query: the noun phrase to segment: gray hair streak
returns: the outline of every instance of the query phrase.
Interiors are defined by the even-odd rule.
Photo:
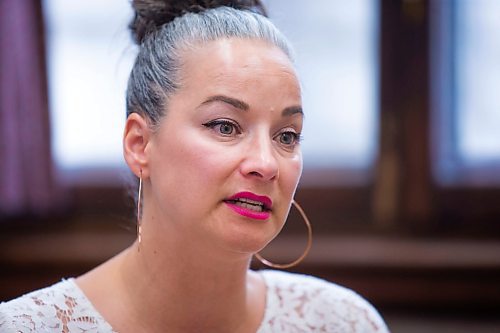
[[[263,40],[281,49],[289,58],[293,60],[292,49],[289,43],[282,33],[264,16],[248,11],[223,6],[196,13],[187,13],[162,26],[145,37],[140,46],[139,52],[129,78],[127,90],[127,116],[135,112],[145,115],[149,118],[152,126],[158,125],[168,104],[168,99],[180,86],[180,72],[182,64],[182,54],[207,42],[225,38],[239,38]]]

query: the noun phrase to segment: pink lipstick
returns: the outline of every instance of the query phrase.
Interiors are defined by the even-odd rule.
[[[265,220],[269,218],[272,206],[272,201],[269,197],[265,196],[261,196],[250,192],[239,192],[224,201],[232,210],[241,215],[249,218],[261,220]]]

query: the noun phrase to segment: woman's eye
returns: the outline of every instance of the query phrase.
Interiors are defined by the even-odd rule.
[[[294,132],[288,131],[287,131],[279,134],[279,142],[284,145],[289,146],[295,145],[295,144],[299,143],[300,139],[300,134]]]
[[[224,124],[217,125],[218,127],[219,132],[224,135],[230,135],[232,134],[234,130],[234,126],[232,124],[226,123],[222,123]]]
[[[210,122],[203,124],[205,127],[213,129],[215,131],[223,136],[231,136],[239,133],[238,125],[228,120],[215,120]]]

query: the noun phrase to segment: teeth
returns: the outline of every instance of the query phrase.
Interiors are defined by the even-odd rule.
[[[255,205],[261,205],[262,207],[263,203],[262,202],[249,199],[245,198],[238,198],[237,200],[241,202],[244,202],[249,203]]]
[[[240,201],[243,199],[239,199],[239,201],[237,201],[234,203],[238,206],[254,211],[258,212],[262,212],[263,210],[262,203],[253,204]]]

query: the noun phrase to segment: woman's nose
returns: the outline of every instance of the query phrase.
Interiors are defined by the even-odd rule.
[[[278,178],[279,170],[278,162],[272,141],[271,139],[262,137],[256,138],[250,143],[250,147],[243,152],[245,156],[241,164],[241,172],[247,177],[256,177],[264,181],[271,181]]]

